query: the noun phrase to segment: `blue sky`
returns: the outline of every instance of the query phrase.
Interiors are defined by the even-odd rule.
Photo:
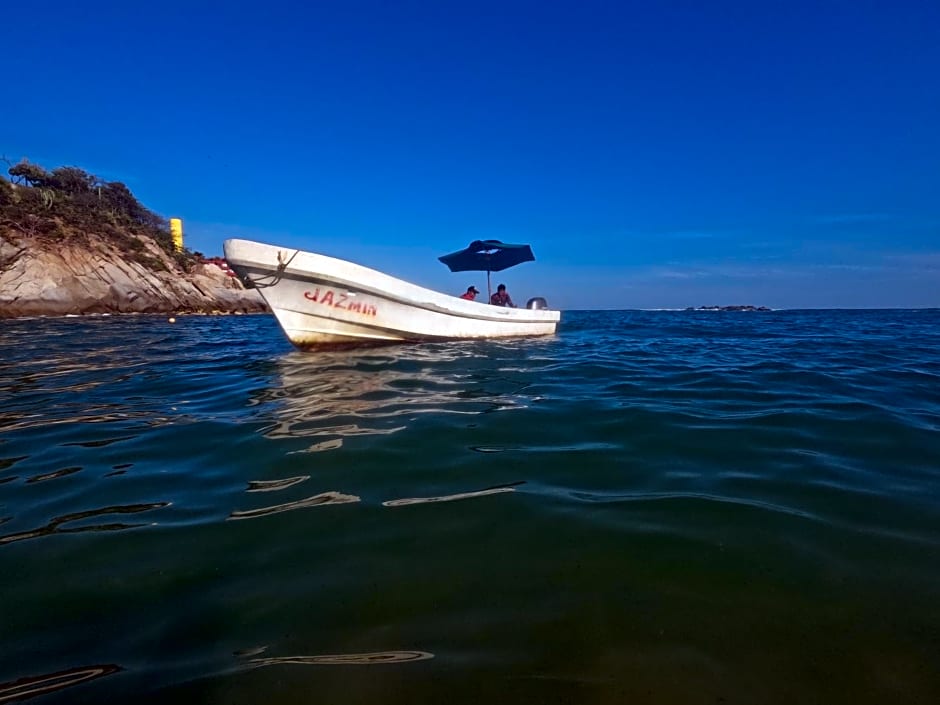
[[[538,260],[494,276],[519,300],[540,293],[558,308],[651,308],[743,303],[781,307],[940,306],[940,2],[926,2],[444,2],[189,2],[73,4],[55,1],[4,6],[4,95],[0,132],[0,154],[14,160],[25,156],[45,166],[77,165],[110,180],[123,180],[146,205],[163,215],[183,217],[188,247],[217,255],[226,236],[245,237],[344,257],[436,289],[458,293],[472,283],[483,289],[486,274],[452,274],[435,259],[480,237],[531,243]]]

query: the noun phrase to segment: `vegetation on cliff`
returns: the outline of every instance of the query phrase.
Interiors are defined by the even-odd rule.
[[[154,271],[168,271],[166,261],[153,255],[148,249],[146,239],[154,241],[182,271],[187,272],[204,258],[201,253],[175,250],[166,219],[144,207],[123,183],[105,181],[75,166],[61,166],[50,171],[24,159],[8,168],[9,180],[0,176],[0,238],[12,239],[15,235],[50,245],[79,244],[92,246],[101,242],[114,246],[127,257]]]

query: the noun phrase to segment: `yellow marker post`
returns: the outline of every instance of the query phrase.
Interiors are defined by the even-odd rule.
[[[170,224],[170,230],[174,247],[177,252],[181,252],[183,248],[183,232],[181,219],[177,218],[171,218],[169,222]]]

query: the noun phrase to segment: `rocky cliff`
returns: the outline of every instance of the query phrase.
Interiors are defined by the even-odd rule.
[[[49,171],[24,159],[8,169],[12,182],[0,177],[0,318],[24,316],[105,313],[257,312],[267,310],[258,292],[246,289],[223,269],[200,254],[175,246],[166,220],[143,206],[122,182],[107,182],[76,167],[60,167]]]
[[[260,296],[255,290],[246,290],[237,280],[214,263],[193,263],[185,273],[157,244],[142,238],[142,251],[148,255],[147,264],[141,263],[140,251],[131,257],[106,241],[64,244],[57,247],[43,240],[0,231],[0,318],[27,316],[102,313],[171,313],[200,312],[209,313],[258,312],[267,310]]]

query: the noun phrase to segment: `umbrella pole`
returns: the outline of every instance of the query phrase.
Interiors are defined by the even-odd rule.
[[[488,303],[491,299],[491,295],[492,297],[491,291],[490,272],[491,271],[487,270],[487,286],[488,290],[487,301]]]

